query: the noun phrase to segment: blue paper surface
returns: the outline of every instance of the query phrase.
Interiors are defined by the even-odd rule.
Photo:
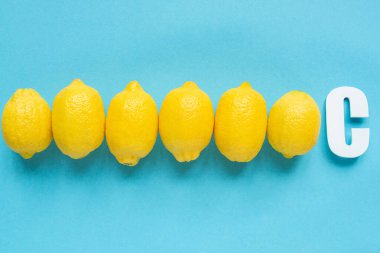
[[[100,91],[106,108],[113,96],[122,90],[129,81],[137,79],[160,107],[166,93],[188,80],[193,80],[209,95],[215,108],[220,97],[225,91],[247,80],[266,98],[268,108],[286,92],[296,89],[306,91],[317,101],[323,115],[321,134],[317,145],[308,155],[291,160],[285,159],[266,142],[256,160],[246,164],[230,163],[219,153],[213,141],[195,162],[180,165],[165,149],[159,139],[150,155],[134,168],[123,167],[117,163],[105,144],[83,160],[72,160],[61,154],[54,143],[44,152],[29,160],[24,160],[6,147],[4,140],[0,137],[0,252],[288,252],[380,252],[380,137],[380,32],[380,1],[165,1],[45,1],[1,0],[0,8],[0,110],[16,89],[28,87],[36,89],[51,105],[55,95],[76,77]],[[329,90],[342,85],[354,86],[366,92],[369,103],[370,119],[347,124],[371,128],[370,148],[362,157],[352,160],[338,158],[329,151],[326,138],[324,102]]]

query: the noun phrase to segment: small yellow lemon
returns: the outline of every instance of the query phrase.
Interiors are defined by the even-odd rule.
[[[156,140],[158,128],[158,114],[156,105],[152,97],[142,89],[137,81],[131,81],[124,90],[115,96],[112,100],[109,107],[106,120],[106,139],[111,152],[115,156],[119,163],[131,166],[136,165],[140,159],[148,155],[152,149]]]
[[[14,151],[20,154],[23,158],[28,159],[32,157],[36,153],[43,151],[48,147],[52,140],[51,125],[51,112],[48,104],[39,94],[39,93],[32,89],[18,89],[10,99],[5,106],[2,117],[2,131],[6,144]]]
[[[320,112],[318,106],[311,96],[304,92],[298,91],[291,91],[280,98],[273,106],[270,111],[268,123],[268,138],[269,142],[273,148],[287,158],[291,158],[297,155],[303,155],[310,151],[317,142],[320,130],[321,118]]]
[[[209,143],[211,139],[213,131],[214,120],[212,103],[208,95],[201,90],[194,82],[187,82],[181,87],[175,89],[168,93],[163,102],[160,113],[159,124],[159,129],[161,138],[166,148],[173,154],[177,161],[182,162],[186,162],[194,160],[198,158],[201,152]]]
[[[53,104],[52,117],[52,126],[54,139],[59,149],[65,154],[74,159],[81,159],[100,146],[104,138],[105,116],[104,109],[101,97],[97,91],[93,88],[84,84],[80,79],[76,79],[71,84],[60,91],[56,96]]]
[[[243,82],[240,87],[231,89],[224,93],[220,100],[216,111],[214,137],[217,146],[220,152],[227,158],[232,161],[243,162],[249,162],[259,153],[265,139],[267,124],[266,103],[262,95],[252,89],[248,82]]]

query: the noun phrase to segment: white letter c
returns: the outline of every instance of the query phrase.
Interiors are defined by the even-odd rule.
[[[369,145],[370,128],[351,128],[352,143],[348,145],[345,138],[344,105],[344,100],[348,98],[350,106],[350,118],[365,118],[369,117],[368,102],[365,94],[360,90],[354,87],[338,87],[331,91],[326,98],[326,121],[328,144],[333,153],[339,156],[347,158],[355,158],[360,156],[365,153]]]

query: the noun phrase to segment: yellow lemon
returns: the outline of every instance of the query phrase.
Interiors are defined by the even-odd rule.
[[[39,93],[32,89],[18,89],[10,99],[5,106],[2,117],[2,131],[6,144],[14,151],[20,154],[23,158],[28,159],[32,157],[36,153],[43,151],[48,147],[52,140],[51,125],[51,112],[48,104],[39,94]]]
[[[104,109],[101,97],[97,91],[93,88],[84,84],[80,79],[76,79],[71,84],[60,91],[56,96],[53,104],[52,117],[52,126],[54,139],[59,149],[65,154],[72,158],[77,159],[84,157],[100,146],[103,140],[104,136],[105,118]]]
[[[106,120],[106,139],[111,152],[115,156],[119,163],[131,166],[136,165],[140,159],[148,155],[152,149],[156,140],[158,128],[158,114],[156,105],[152,97],[142,89],[137,81],[131,81],[124,90],[115,96],[112,100],[109,107]]]
[[[214,136],[216,144],[220,152],[227,158],[232,161],[243,162],[249,162],[259,153],[265,139],[267,124],[266,103],[262,95],[255,91],[248,82],[244,82],[239,87],[231,89],[224,93],[220,100],[216,111]]]
[[[318,106],[311,96],[304,92],[298,91],[291,91],[279,99],[273,106],[270,111],[268,123],[268,140],[272,147],[277,151],[283,154],[284,157],[291,158],[297,155],[303,155],[310,151],[316,143],[319,135],[321,119],[320,112]]]
[[[212,135],[214,122],[213,109],[211,101],[207,94],[202,91],[194,82],[187,82],[181,87],[175,89],[168,93],[163,102],[160,113],[159,124],[159,129],[161,138],[166,148],[173,154],[177,161],[182,162],[186,162],[194,160],[198,158],[201,152],[210,142]]]

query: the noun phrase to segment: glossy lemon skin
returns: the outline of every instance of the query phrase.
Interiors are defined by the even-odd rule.
[[[252,89],[248,82],[244,82],[241,86],[231,89],[224,93],[220,100],[216,111],[214,136],[216,144],[219,150],[225,157],[231,161],[242,162],[249,162],[258,154],[262,147],[266,134],[267,122],[266,103],[262,95]]]
[[[105,118],[103,103],[99,93],[93,88],[84,84],[80,79],[76,79],[71,84],[60,91],[56,96],[53,104],[52,117],[52,126],[54,139],[61,152],[74,159],[81,159],[100,146],[104,138]]]
[[[183,86],[175,89],[168,93],[164,100],[160,111],[159,120],[159,130],[161,138],[165,147],[173,154],[177,161],[182,162],[186,162],[194,160],[198,158],[201,152],[209,143],[212,137],[214,121],[213,109],[211,101],[207,94],[202,91],[194,82],[186,82]]]
[[[106,121],[106,138],[110,151],[121,164],[132,166],[136,165],[140,159],[148,155],[152,149],[156,141],[158,126],[158,114],[156,105],[152,97],[142,89],[137,81],[132,81],[125,89],[114,97],[111,102],[108,111]]]
[[[51,123],[51,111],[46,101],[33,89],[18,89],[10,99],[5,106],[2,115],[2,131],[4,139],[9,148],[18,153],[24,158],[27,159],[31,158],[34,154],[44,150],[48,147],[52,140]]]
[[[291,158],[298,155],[303,155],[309,152],[313,148],[317,141],[319,136],[321,120],[321,116],[318,106],[312,97],[306,93],[301,91],[291,91],[280,98],[271,108],[268,121],[268,140],[272,147],[279,152],[286,158]]]

